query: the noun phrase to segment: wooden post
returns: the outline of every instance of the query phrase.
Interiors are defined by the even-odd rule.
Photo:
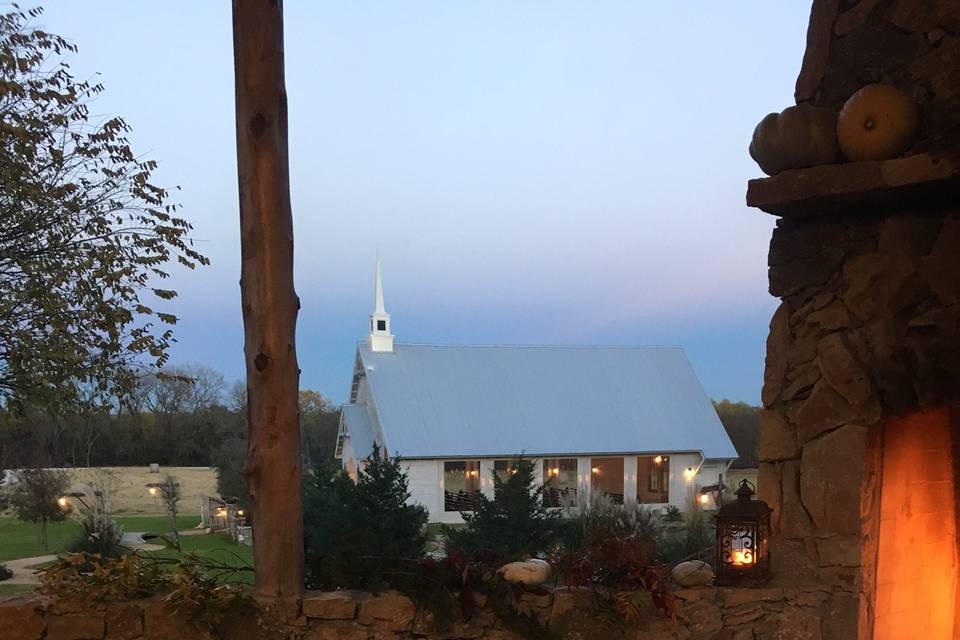
[[[303,593],[303,551],[300,448],[298,402],[299,374],[295,346],[295,327],[299,304],[293,285],[293,231],[289,189],[287,134],[287,105],[284,78],[282,0],[233,0],[237,144],[241,237],[241,290],[245,337],[244,346],[247,376],[249,440],[245,473],[252,500],[256,594],[260,599],[296,599]]]

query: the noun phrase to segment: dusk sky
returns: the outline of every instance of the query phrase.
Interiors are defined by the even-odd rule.
[[[296,286],[302,305],[297,331],[302,388],[315,388],[339,404],[348,394],[355,342],[365,336],[373,301],[374,258],[380,248],[386,303],[398,341],[431,343],[682,345],[711,397],[759,402],[767,325],[777,302],[766,293],[766,252],[774,219],[743,204],[747,179],[761,174],[746,152],[754,126],[765,114],[790,105],[803,51],[809,2],[623,2],[309,1],[285,1],[292,202],[295,222]],[[98,73],[106,89],[91,111],[127,119],[135,151],[160,163],[155,182],[183,188],[176,195],[211,266],[192,273],[174,266],[173,286],[181,295],[171,311],[180,316],[172,362],[207,364],[234,381],[243,376],[230,1],[148,2],[51,0],[38,24],[75,42],[81,50],[70,61],[78,78]]]

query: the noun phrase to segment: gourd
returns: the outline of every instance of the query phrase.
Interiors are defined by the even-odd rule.
[[[803,103],[785,109],[781,112],[768,114],[755,128],[749,150],[751,156],[766,174],[774,175],[782,171],[838,162],[841,158],[837,138],[836,113],[832,110]]]
[[[902,91],[890,85],[880,84],[871,84],[865,86],[852,95],[843,106],[837,121],[837,135],[841,149],[845,157],[852,161],[884,160],[897,157],[909,149],[915,138],[919,122],[918,109],[912,98]]]

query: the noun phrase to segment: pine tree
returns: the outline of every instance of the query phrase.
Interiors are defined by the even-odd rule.
[[[391,574],[406,561],[422,558],[426,544],[425,527],[428,517],[426,509],[419,504],[406,504],[410,496],[407,477],[398,458],[384,459],[376,446],[365,466],[359,470],[356,484],[340,469],[328,464],[316,468],[304,490],[304,525],[309,587],[314,588],[378,588],[389,582]]]
[[[492,555],[504,560],[512,560],[545,552],[556,539],[561,516],[558,511],[550,509],[544,505],[544,487],[536,484],[534,462],[519,457],[510,464],[510,470],[505,479],[493,472],[494,496],[493,501],[481,494],[476,497],[474,511],[461,513],[467,526],[461,529],[444,527],[448,550],[459,550],[473,556]]]

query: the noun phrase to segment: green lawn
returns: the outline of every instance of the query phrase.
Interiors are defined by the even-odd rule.
[[[161,551],[145,552],[146,556],[169,559],[175,561],[188,554],[194,554],[201,559],[217,563],[229,567],[253,567],[253,547],[235,544],[227,534],[210,534],[206,535],[185,536],[181,537],[181,543],[182,553],[178,553],[174,548],[170,547]],[[230,581],[252,583],[254,575],[249,570],[236,573],[224,573],[224,578]]]
[[[67,544],[80,534],[81,528],[80,523],[74,519],[48,525],[49,550],[44,550],[39,543],[39,524],[27,523],[11,517],[0,517],[0,562],[20,558],[38,556],[57,553],[65,551]],[[125,531],[137,531],[163,533],[169,530],[169,519],[164,516],[117,516],[116,520],[123,525]],[[178,516],[178,529],[183,530],[193,528],[199,523],[199,515]]]
[[[36,585],[6,584],[0,581],[0,598],[7,596],[16,595],[33,591]]]
[[[4,517],[0,519],[0,563],[12,559],[38,556],[63,552],[66,546],[81,530],[79,523],[74,520],[49,525],[50,550],[45,552],[40,546],[38,540],[39,525]],[[163,550],[143,552],[147,556],[174,562],[189,554],[194,554],[200,558],[228,567],[253,567],[253,549],[249,546],[235,544],[227,534],[202,534],[181,536],[181,553],[169,546]],[[169,520],[165,517],[141,516],[117,516],[117,521],[123,525],[126,531],[166,533],[169,527]],[[253,575],[251,571],[243,571],[235,573],[219,569],[212,569],[213,574],[225,581],[252,583]],[[0,581],[0,597],[31,590],[29,585],[5,585]],[[178,528],[182,531],[192,528],[199,523],[199,516],[186,516],[178,518]],[[160,538],[152,541],[161,545],[165,540]]]

